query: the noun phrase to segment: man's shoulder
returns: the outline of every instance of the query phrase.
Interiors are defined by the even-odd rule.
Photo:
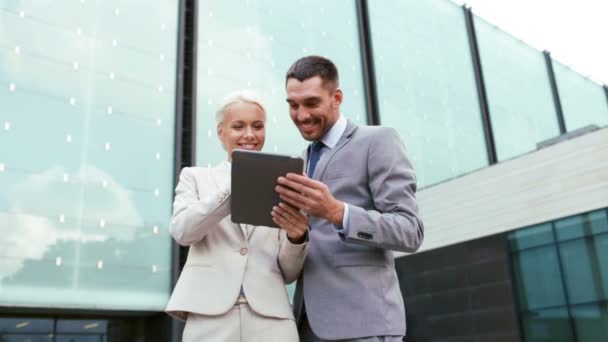
[[[360,125],[355,132],[355,136],[362,139],[371,140],[381,139],[386,139],[387,137],[398,136],[397,132],[394,128],[390,127],[382,126],[374,126]]]

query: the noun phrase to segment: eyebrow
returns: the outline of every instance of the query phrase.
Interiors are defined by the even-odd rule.
[[[301,102],[306,103],[312,103],[321,101],[321,98],[317,96],[314,96],[306,98]],[[290,103],[294,103],[297,102],[287,97],[286,102]]]

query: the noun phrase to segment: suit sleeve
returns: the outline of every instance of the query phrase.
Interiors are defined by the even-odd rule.
[[[181,173],[180,177],[175,193],[175,199],[173,205],[173,213],[170,224],[170,232],[172,236],[180,245],[185,246],[190,245],[203,239],[210,229],[214,229],[220,221],[230,214],[230,190],[228,186],[223,189],[218,189],[210,180],[204,194],[199,194],[196,183],[196,173],[200,171],[202,177],[209,177],[208,169],[203,172],[196,168],[184,168]]]
[[[279,243],[278,264],[286,284],[292,283],[294,281],[298,278],[302,270],[307,253],[308,245],[308,239],[306,242],[299,244],[294,244],[290,242],[285,231],[281,229],[279,233]]]
[[[349,204],[349,228],[345,234],[339,234],[340,238],[346,242],[357,243],[391,250],[414,253],[420,246],[423,240],[424,232],[423,224],[419,216],[415,195],[416,189],[416,180],[413,168],[405,154],[405,149],[396,131],[391,128],[384,128],[379,134],[373,137],[369,145],[367,165],[369,178],[368,184],[375,209],[369,210]]]

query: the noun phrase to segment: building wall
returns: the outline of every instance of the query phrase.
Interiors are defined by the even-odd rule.
[[[425,239],[420,250],[430,250],[556,219],[590,211],[608,206],[608,129],[602,129],[524,155],[431,187],[426,188],[418,193],[418,202],[425,226]]]
[[[504,234],[498,234],[471,241],[465,242],[397,259],[396,268],[406,306],[407,342],[441,341],[519,341],[519,330],[510,272],[509,254]]]

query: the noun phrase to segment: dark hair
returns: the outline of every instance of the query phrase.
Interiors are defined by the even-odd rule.
[[[286,73],[286,83],[290,78],[294,78],[301,82],[316,76],[320,76],[323,81],[323,85],[327,88],[337,88],[339,85],[339,77],[337,68],[333,62],[325,57],[313,55],[301,58],[295,62],[293,64]]]

